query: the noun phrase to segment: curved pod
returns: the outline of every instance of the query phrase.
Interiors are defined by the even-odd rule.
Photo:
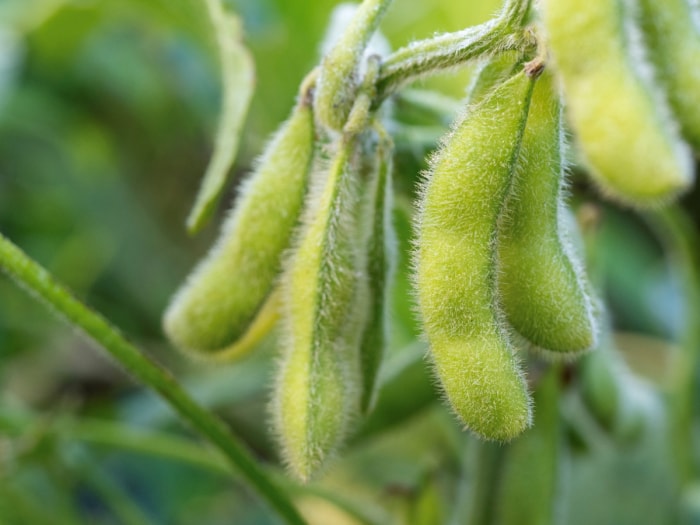
[[[563,160],[564,139],[561,127],[561,108],[552,75],[545,71],[534,88],[526,127],[511,189],[499,230],[499,289],[502,305],[508,320],[517,332],[536,345],[547,350],[563,353],[585,351],[596,344],[596,326],[582,262],[578,260],[565,235],[564,171]]]
[[[578,144],[592,175],[604,192],[625,202],[641,206],[654,204],[671,197],[690,186],[693,176],[690,151],[682,141],[661,95],[656,90],[649,75],[638,40],[627,0],[542,0],[543,18],[551,50],[563,84],[569,117],[577,137]]]
[[[243,185],[236,206],[225,220],[218,240],[208,254],[198,265],[174,297],[164,316],[164,328],[169,337],[180,349],[200,355],[210,355],[220,353],[242,337],[262,307],[272,288],[280,269],[282,254],[287,249],[302,207],[314,146],[313,114],[307,97],[302,97],[289,118],[280,128],[267,147],[254,172]]]
[[[356,139],[343,136],[335,145],[337,150],[328,170],[314,173],[319,176],[310,195],[310,204],[296,247],[289,260],[283,279],[283,339],[284,355],[278,373],[273,410],[275,428],[279,437],[284,459],[294,474],[303,480],[308,480],[336,450],[345,436],[348,423],[357,411],[359,388],[358,334],[364,321],[351,314],[360,292],[358,269],[360,255],[354,243],[357,233],[355,214],[358,198],[354,171],[358,168]]]
[[[487,439],[508,440],[529,426],[531,416],[529,395],[497,304],[496,262],[497,256],[497,227],[510,186],[524,128],[534,80],[522,72],[502,84],[480,103],[468,110],[434,158],[424,186],[417,227],[418,235],[414,264],[418,303],[436,372],[450,405],[468,428]]]

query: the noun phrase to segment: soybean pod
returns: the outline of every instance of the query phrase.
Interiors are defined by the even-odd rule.
[[[510,187],[526,122],[535,73],[530,71],[517,74],[499,86],[478,104],[469,108],[433,158],[423,187],[417,225],[417,239],[414,263],[418,303],[437,376],[452,408],[468,428],[487,439],[508,441],[530,425],[530,398],[498,302],[497,279],[497,241],[498,225]]]
[[[670,109],[650,77],[638,34],[639,30],[629,12],[629,0],[542,0],[543,19],[548,37],[548,43],[562,82],[567,102],[568,116],[576,135],[578,144],[591,174],[604,192],[626,203],[639,206],[649,206],[669,199],[690,186],[693,178],[692,160],[689,148],[681,139],[676,124],[672,119]]]
[[[526,127],[512,185],[499,231],[499,291],[503,308],[511,325],[524,337],[539,347],[558,353],[580,352],[592,348],[596,342],[596,325],[582,261],[578,260],[567,238],[565,223],[564,138],[561,123],[561,107],[552,75],[546,70],[534,88]]]
[[[496,86],[506,80],[514,73],[521,58],[521,53],[518,51],[507,50],[481,63],[468,89],[467,98],[468,103],[473,105],[484,99]]]
[[[700,8],[697,3],[692,4],[690,0],[640,0],[640,17],[647,41],[650,54],[659,74],[659,79],[665,88],[669,101],[680,124],[685,137],[694,147],[696,152],[700,152],[700,104],[697,97],[700,92]]]
[[[354,302],[357,289],[356,260],[358,255],[353,243],[356,231],[353,210],[358,200],[354,170],[358,163],[355,139],[342,138],[336,146],[337,150],[322,183],[322,189],[303,226],[299,242],[291,257],[283,282],[283,339],[284,356],[279,370],[274,405],[274,422],[285,460],[293,473],[303,480],[307,480],[337,448],[345,434],[348,421],[356,410],[355,401],[358,381],[357,358],[346,325],[346,316]]]
[[[280,270],[283,252],[288,248],[293,230],[298,220],[306,191],[308,174],[314,149],[314,128],[312,111],[310,105],[310,87],[307,83],[290,117],[280,128],[269,144],[252,175],[244,182],[236,206],[224,221],[219,238],[205,258],[200,262],[174,297],[164,316],[164,328],[171,341],[182,350],[201,356],[211,356],[222,352],[243,337],[268,297]]]
[[[393,142],[381,125],[376,124],[378,143],[376,147],[376,160],[368,182],[367,209],[365,216],[368,220],[367,259],[367,280],[370,305],[367,323],[360,348],[360,360],[363,384],[361,402],[361,411],[368,412],[376,396],[378,372],[388,343],[388,315],[389,287],[395,264],[396,241],[391,220],[392,206],[392,168]]]
[[[274,423],[285,460],[293,474],[304,481],[310,479],[336,451],[346,436],[349,423],[359,412],[361,385],[359,349],[361,335],[366,322],[363,295],[367,292],[363,265],[366,255],[358,238],[362,236],[358,214],[359,194],[358,177],[362,164],[362,136],[366,130],[373,93],[373,85],[378,69],[378,60],[372,58],[369,62],[367,76],[342,133],[331,146],[333,154],[329,168],[315,173],[304,220],[283,278],[283,357],[278,372],[273,408]]]

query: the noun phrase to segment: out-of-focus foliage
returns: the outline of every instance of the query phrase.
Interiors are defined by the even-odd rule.
[[[274,354],[274,339],[262,351],[242,363],[212,366],[186,361],[164,344],[159,319],[170,295],[212,241],[216,224],[193,240],[182,227],[211,150],[220,98],[217,58],[198,0],[1,0],[0,5],[0,229],[145,349],[173,368],[196,398],[225,417],[263,461],[277,462],[265,414]],[[0,279],[0,523],[252,524],[270,522],[260,504],[215,465],[220,464],[176,423],[164,405],[108,364],[6,279]],[[410,239],[412,190],[425,158],[451,120],[407,102],[408,96],[395,102],[398,118],[395,222],[402,252],[394,290],[393,340],[377,407],[317,489],[298,497],[299,505],[313,523],[401,523],[411,524],[464,523],[477,512],[478,469],[489,448],[462,433],[434,392],[412,311],[406,255]],[[601,212],[596,253],[619,348],[633,371],[647,430],[641,439],[621,443],[606,433],[574,394],[564,399],[563,410],[569,452],[560,466],[567,496],[556,510],[564,524],[661,525],[682,514],[697,518],[697,490],[678,499],[678,476],[670,453],[667,410],[662,409],[669,361],[684,335],[682,285],[653,230],[639,216],[601,203],[583,182],[573,188],[578,203],[592,203]],[[240,14],[256,64],[257,84],[234,172],[237,180],[247,171],[269,133],[287,115],[301,79],[318,60],[317,48],[335,0],[232,0],[228,4]],[[396,0],[381,28],[394,47],[438,31],[455,30],[487,20],[501,4],[494,0],[475,2]],[[421,83],[451,98],[435,100],[445,105],[463,96],[469,69]],[[682,201],[689,213],[700,219],[697,188]],[[139,428],[147,431],[148,438],[132,435]],[[234,181],[224,201],[236,195]]]

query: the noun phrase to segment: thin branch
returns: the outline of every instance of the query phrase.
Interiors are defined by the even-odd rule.
[[[417,41],[397,50],[383,62],[377,84],[377,105],[394,92],[403,84],[434,72],[459,66],[470,60],[509,49],[516,49],[532,44],[522,28],[530,7],[530,0],[509,0],[499,16],[480,25],[452,33],[445,33],[428,39]]]
[[[196,403],[182,388],[170,373],[141,352],[124,338],[117,329],[101,316],[84,305],[54,279],[50,273],[30,258],[0,233],[0,266],[16,283],[53,310],[109,354],[138,381],[150,387],[162,396],[178,414],[222,452],[246,481],[277,513],[286,524],[300,525],[306,523],[287,497],[258,466],[254,458],[230,431],[223,421]]]

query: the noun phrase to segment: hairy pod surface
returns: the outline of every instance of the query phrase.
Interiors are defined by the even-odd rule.
[[[690,150],[682,140],[662,94],[657,92],[645,61],[644,51],[639,42],[639,29],[634,25],[627,0],[542,0],[543,18],[553,56],[564,87],[569,118],[576,134],[579,146],[592,175],[604,192],[624,202],[639,206],[652,205],[674,196],[692,183],[693,171]]]
[[[349,115],[358,87],[358,72],[367,46],[392,0],[364,0],[357,10],[342,34],[324,57],[321,64],[321,70],[318,87],[315,98],[314,109],[316,117],[322,125],[334,130],[342,129]]]
[[[367,225],[368,237],[367,242],[367,281],[370,304],[367,323],[360,347],[360,360],[362,375],[361,411],[366,412],[371,408],[376,395],[378,374],[389,339],[388,312],[390,295],[389,288],[395,265],[396,240],[391,218],[393,201],[392,182],[392,169],[393,143],[384,129],[379,129],[375,165],[367,182],[367,191],[366,200],[367,210],[364,214]]]
[[[478,103],[482,100],[498,85],[509,78],[516,70],[521,55],[519,51],[509,50],[501,53],[481,63],[478,68],[468,89],[467,96],[467,100],[469,104],[473,105]]]
[[[559,368],[555,366],[545,371],[533,395],[536,408],[533,426],[506,448],[499,479],[496,501],[508,503],[496,506],[494,524],[499,525],[540,525],[556,523],[555,503],[558,499],[558,491],[561,475],[561,453],[564,451],[559,412]]]
[[[314,128],[311,107],[303,94],[290,118],[282,125],[267,147],[255,170],[243,185],[236,205],[224,222],[219,239],[204,259],[195,269],[175,296],[164,316],[164,327],[168,336],[180,349],[200,355],[211,355],[224,350],[243,336],[265,301],[280,270],[282,254],[287,249],[303,203],[314,146]]]
[[[578,352],[590,349],[596,344],[596,325],[582,261],[578,260],[566,236],[564,171],[564,139],[561,123],[561,107],[552,76],[546,71],[537,82],[533,92],[526,126],[512,184],[499,230],[499,288],[501,303],[508,320],[515,330],[536,346],[558,353]]]
[[[450,405],[468,428],[487,439],[508,440],[522,432],[530,424],[530,402],[528,392],[497,304],[497,227],[511,182],[526,120],[534,80],[522,71],[502,84],[476,106],[470,107],[434,157],[424,185],[417,225],[418,232],[414,264],[418,303],[436,372]]]
[[[273,408],[274,423],[281,445],[284,459],[294,474],[302,480],[308,480],[335,451],[345,437],[347,426],[358,408],[359,384],[359,369],[358,346],[362,323],[349,314],[357,301],[359,288],[356,211],[358,200],[356,174],[359,165],[357,137],[344,135],[334,145],[336,150],[329,169],[317,172],[304,222],[295,249],[288,262],[283,281],[283,295],[284,355],[279,369]]]
[[[693,6],[689,0],[640,0],[641,23],[646,36],[651,57],[659,73],[659,79],[666,89],[668,98],[679,122],[685,137],[694,147],[696,152],[700,152],[700,104],[697,97],[700,92],[700,8],[696,2]]]

